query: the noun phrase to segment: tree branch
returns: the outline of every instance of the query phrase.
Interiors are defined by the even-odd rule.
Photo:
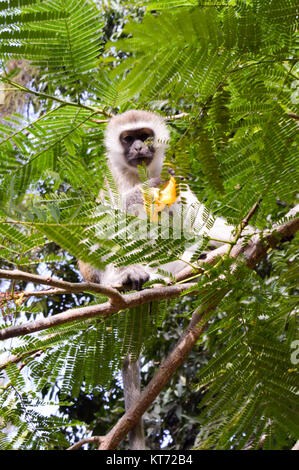
[[[11,271],[7,270],[0,270],[0,278],[15,279],[35,282],[61,288],[68,289],[72,292],[81,292],[86,290],[103,294],[109,296],[112,301],[97,305],[68,310],[55,316],[38,320],[21,325],[10,327],[0,330],[0,340],[21,336],[43,330],[66,323],[98,317],[98,316],[107,317],[121,310],[141,305],[156,300],[160,300],[174,298],[179,296],[193,288],[196,289],[196,283],[187,283],[170,286],[157,287],[153,289],[147,289],[138,292],[125,295],[121,295],[117,290],[93,283],[70,283],[65,281],[57,280],[23,272],[18,270]],[[248,267],[252,269],[266,254],[269,248],[274,248],[282,238],[289,237],[295,234],[299,227],[299,217],[285,223],[275,228],[273,232],[266,234],[261,239],[261,234],[253,236],[247,245],[243,245],[242,241],[238,242],[230,251],[230,257],[236,258],[242,255],[244,256]],[[219,248],[210,252],[204,262],[214,264],[217,259],[228,252],[229,247],[224,245]],[[196,274],[193,268],[188,266],[177,278],[177,281],[181,281],[197,274],[203,270],[200,266]]]
[[[101,304],[73,309],[67,310],[64,312],[56,315],[31,322],[21,325],[10,327],[0,330],[0,340],[21,336],[44,330],[55,326],[80,320],[80,321],[101,316],[105,318],[123,309],[138,306],[156,300],[163,300],[177,297],[185,291],[196,287],[196,283],[187,283],[183,285],[179,285],[160,287],[153,289],[147,289],[134,293],[129,294],[122,296],[123,303],[116,303],[106,302]]]
[[[91,443],[96,442],[100,445],[104,437],[100,436],[90,436],[92,437],[85,438],[76,443],[68,448],[67,450],[76,450],[88,443]]]
[[[139,398],[121,418],[108,434],[103,439],[98,450],[108,450],[115,449],[119,443],[125,436],[136,424],[177,370],[183,363],[203,331],[206,324],[205,316],[218,305],[214,304],[209,306],[205,311],[200,314],[198,308],[194,313],[187,329],[183,334],[173,351],[168,356],[165,361],[163,361],[158,370],[152,379],[142,392]]]
[[[235,258],[243,254],[247,266],[252,269],[263,257],[265,257],[269,248],[274,248],[283,239],[292,237],[299,229],[299,217],[292,220],[290,220],[281,225],[273,227],[273,230],[251,236],[253,237],[245,245],[241,239],[232,248],[229,246],[223,245],[209,253],[204,261],[205,263],[214,264],[218,258],[230,252],[229,256]],[[181,282],[191,277],[193,278],[195,273],[193,269],[189,266],[182,270],[176,278],[177,281]],[[299,210],[299,204],[289,211],[286,217],[295,216]],[[198,267],[198,273],[202,272],[202,268]]]
[[[102,438],[95,437],[100,444],[98,449],[114,449],[128,432],[133,428],[163,388],[168,382],[179,366],[183,363],[205,327],[207,314],[216,308],[225,293],[221,294],[204,310],[197,309],[194,314],[186,331],[182,336],[177,345],[162,364],[137,401],[122,417],[107,435]],[[125,295],[120,298],[116,295],[116,303],[107,302],[99,305],[70,310],[52,317],[0,330],[0,339],[4,339],[31,333],[68,322],[101,316],[105,317],[125,308],[129,308],[155,300],[177,297],[193,287],[196,288],[196,283],[187,283],[187,284],[159,287]],[[236,258],[243,255],[249,268],[253,268],[255,264],[266,255],[269,248],[274,248],[282,238],[293,236],[299,228],[299,217],[277,227],[271,232],[254,236],[247,245],[243,245],[242,241],[238,242],[230,251],[230,256]],[[56,287],[74,287],[73,283],[45,278],[16,270],[14,271],[0,270],[0,277],[11,279],[31,280]],[[228,252],[230,248],[225,245],[210,253],[205,261],[213,264],[218,257]],[[71,447],[70,449],[78,448],[89,440],[83,440]],[[90,283],[79,283],[74,289],[84,286],[90,288]],[[114,296],[114,289],[108,290],[105,295]],[[95,288],[100,289],[103,295],[102,286],[95,284]],[[296,209],[293,209],[290,215],[294,215]],[[188,273],[194,275],[194,270]]]
[[[204,328],[206,323],[205,319],[210,311],[215,309],[225,294],[224,291],[207,309],[199,314],[199,308],[194,314],[186,331],[182,336],[177,345],[174,349],[160,366],[157,372],[141,394],[137,401],[122,417],[112,429],[105,437],[99,447],[100,450],[115,449],[119,443],[124,437],[136,424],[170,379],[177,369],[184,361],[200,336]],[[242,244],[236,245],[229,256],[236,257],[243,253],[246,259],[247,265],[252,268],[262,257],[266,255],[268,247],[277,244],[280,240],[282,236],[289,236],[295,233],[299,228],[299,217],[276,228],[275,232],[270,234],[262,241],[258,237],[249,245],[243,249]]]

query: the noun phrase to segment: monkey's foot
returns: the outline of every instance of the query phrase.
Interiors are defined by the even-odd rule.
[[[119,288],[126,290],[141,290],[144,283],[150,279],[150,276],[142,266],[132,266],[125,269],[120,275],[118,280]]]

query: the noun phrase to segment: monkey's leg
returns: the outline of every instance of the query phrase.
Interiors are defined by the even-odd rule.
[[[131,406],[139,398],[140,392],[140,372],[139,359],[135,363],[130,359],[130,355],[128,355],[125,360],[122,370],[123,384],[124,388],[125,410],[127,411]],[[145,450],[145,443],[143,422],[142,418],[138,423],[129,433],[129,445],[131,450]]]

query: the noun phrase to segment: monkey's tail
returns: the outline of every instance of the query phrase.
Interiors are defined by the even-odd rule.
[[[128,411],[132,404],[136,402],[139,397],[140,393],[140,370],[139,359],[135,363],[131,359],[129,354],[125,359],[122,370],[122,374],[124,390],[125,410]],[[145,450],[145,442],[143,420],[141,419],[133,429],[129,433],[129,445],[131,450]]]

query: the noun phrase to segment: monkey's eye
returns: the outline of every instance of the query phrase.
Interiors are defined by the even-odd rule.
[[[143,142],[149,139],[151,137],[147,134],[142,134],[140,137]]]
[[[134,139],[133,136],[129,135],[128,135],[124,137],[123,138],[124,142],[128,144],[131,144],[132,143]]]

